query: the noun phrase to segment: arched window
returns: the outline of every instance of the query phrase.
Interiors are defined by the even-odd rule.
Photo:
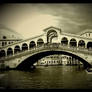
[[[72,47],[76,47],[77,45],[77,41],[75,39],[71,39],[70,42],[70,46]]]
[[[17,46],[15,46],[14,51],[14,53],[16,53],[20,52],[20,48],[17,44]]]
[[[3,47],[5,45],[3,41],[2,44]]]
[[[29,45],[29,49],[30,48],[36,47],[36,45],[34,41],[31,41]]]
[[[38,39],[37,42],[37,46],[42,46],[44,44],[43,39]]]
[[[28,46],[25,42],[23,45],[22,43],[22,51],[27,50],[28,50]]]
[[[85,47],[85,41],[81,40],[80,40],[78,44],[78,47]]]
[[[6,39],[6,36],[3,36],[3,39]]]
[[[1,50],[0,53],[0,57],[5,57],[5,50]]]
[[[8,48],[7,52],[7,56],[13,55],[13,51],[12,48]]]
[[[2,46],[8,45],[7,44],[7,42],[2,42]]]
[[[92,50],[92,42],[88,42],[87,44],[87,48],[91,50]]]
[[[63,37],[61,41],[61,44],[64,45],[68,45],[68,41],[66,37]]]

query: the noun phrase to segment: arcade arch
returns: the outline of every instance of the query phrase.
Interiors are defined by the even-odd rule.
[[[42,40],[41,38],[37,40],[37,46],[42,46],[44,43],[43,38]]]
[[[80,40],[78,43],[78,47],[84,47],[85,49],[85,41],[84,40]]]
[[[91,50],[92,50],[92,42],[88,42],[87,44],[87,48]]]
[[[16,53],[20,52],[20,46],[16,45],[14,49],[14,53],[16,54]]]
[[[22,51],[28,50],[28,45],[25,43],[23,43],[22,46]]]
[[[6,50],[1,50],[0,53],[0,57],[5,57],[6,56],[5,51]]]
[[[77,47],[77,43],[76,39],[72,38],[70,41],[70,47]]]
[[[61,44],[64,45],[68,45],[68,39],[65,37],[63,37],[61,41]]]
[[[7,56],[13,55],[13,51],[12,48],[8,48],[7,52]]]
[[[37,46],[36,45],[34,41],[31,41],[29,45],[29,48],[33,48]]]

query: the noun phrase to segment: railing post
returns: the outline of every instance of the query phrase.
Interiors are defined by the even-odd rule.
[[[87,43],[85,41],[85,47],[87,50]]]

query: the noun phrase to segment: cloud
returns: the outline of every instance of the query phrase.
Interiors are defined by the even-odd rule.
[[[89,28],[92,28],[92,11],[91,13],[92,9],[92,4],[6,4],[2,9],[2,11],[0,11],[0,24],[3,24],[15,30],[20,33],[22,32],[23,34],[23,31],[25,36],[26,32],[27,32],[27,35],[28,33],[28,37],[33,34],[29,34],[27,31],[29,31],[30,30],[30,33],[36,33],[38,33],[31,30],[29,29],[31,28],[34,29],[39,29],[39,28],[43,30],[43,28],[51,25],[53,26],[53,25],[58,27],[62,29],[63,31],[72,33],[76,33],[80,31],[82,31]],[[39,33],[41,32],[40,30]]]

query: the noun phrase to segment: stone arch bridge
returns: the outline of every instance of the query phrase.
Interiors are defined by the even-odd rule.
[[[73,34],[65,33],[60,29],[55,27],[51,27],[44,29],[44,33],[41,35],[18,42],[4,47],[0,49],[0,64],[4,66],[4,68],[9,67],[9,68],[22,69],[29,69],[31,65],[32,65],[39,59],[40,59],[45,56],[56,54],[62,54],[69,55],[77,59],[81,60],[81,61],[83,64],[85,68],[90,67],[92,67],[92,38],[87,38],[77,35]]]

